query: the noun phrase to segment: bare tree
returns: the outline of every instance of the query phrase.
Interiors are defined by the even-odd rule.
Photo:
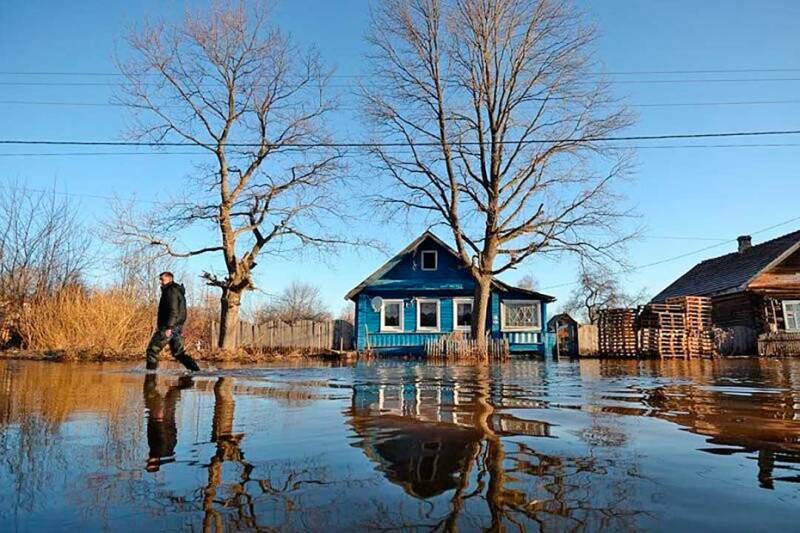
[[[351,324],[355,324],[355,303],[349,300],[341,309],[339,313],[338,319],[343,320]]]
[[[564,311],[575,315],[590,324],[596,324],[599,310],[618,307],[632,307],[645,300],[645,289],[635,294],[629,294],[622,289],[618,274],[607,267],[601,265],[587,264],[582,264],[579,279],[579,284],[573,291],[569,299],[564,306]]]
[[[518,280],[516,285],[521,288],[530,290],[534,290],[536,285],[536,280],[532,274],[526,274]]]
[[[255,315],[258,321],[275,320],[280,320],[291,324],[300,320],[321,320],[330,318],[330,314],[322,300],[319,288],[311,284],[294,281],[286,287],[266,306]]]
[[[619,229],[629,212],[622,208],[613,185],[627,171],[628,154],[601,141],[631,123],[629,115],[610,95],[606,84],[595,75],[588,54],[594,33],[565,0],[385,0],[376,11],[371,34],[375,79],[384,81],[363,89],[367,113],[381,139],[394,142],[396,147],[377,146],[372,149],[377,167],[393,178],[394,187],[377,195],[377,201],[391,213],[424,214],[432,225],[442,224],[451,231],[461,262],[476,280],[473,337],[484,335],[492,277],[514,268],[536,254],[571,252],[602,260],[614,259],[616,249],[628,238]]]
[[[157,299],[160,291],[157,280],[160,273],[164,271],[175,271],[176,259],[165,255],[155,248],[144,247],[128,242],[115,242],[111,244],[116,244],[115,249],[116,254],[110,261],[111,270],[116,276],[115,283],[120,287],[146,298],[151,301]]]
[[[20,182],[3,182],[0,188],[0,300],[6,300],[20,306],[33,295],[50,293],[66,286],[80,283],[83,275],[93,261],[93,242],[90,234],[84,229],[80,216],[80,206],[68,197],[53,190],[45,191],[30,189]]]
[[[328,77],[316,52],[299,50],[286,35],[269,23],[270,7],[260,3],[250,12],[241,4],[214,5],[205,13],[187,13],[181,25],[152,24],[128,38],[135,59],[119,65],[126,81],[117,99],[137,112],[131,134],[158,144],[173,142],[190,145],[209,156],[210,163],[198,169],[185,188],[190,193],[161,207],[144,220],[131,219],[129,212],[118,213],[117,234],[153,246],[174,257],[183,258],[215,253],[224,260],[225,274],[203,273],[207,284],[221,289],[219,348],[232,348],[243,293],[254,288],[252,273],[259,257],[290,253],[309,248],[328,249],[346,241],[329,233],[330,219],[341,215],[333,187],[341,177],[343,152],[332,147],[322,119],[335,107],[325,90]],[[182,230],[199,225],[213,228],[217,242],[182,247],[178,236]]]

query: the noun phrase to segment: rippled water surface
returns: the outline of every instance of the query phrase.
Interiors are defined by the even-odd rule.
[[[391,361],[343,366],[235,368],[189,377],[170,367],[148,376],[136,365],[101,365],[0,361],[0,529],[5,531],[106,530],[297,530],[336,531],[364,529],[475,530],[651,530],[788,531],[800,528],[800,361],[738,359],[722,361],[572,362],[517,361],[483,368]]]

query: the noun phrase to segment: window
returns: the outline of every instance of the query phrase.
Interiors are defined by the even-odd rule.
[[[421,269],[424,271],[433,271],[437,270],[438,264],[438,255],[437,251],[433,250],[434,251],[421,251]]]
[[[472,324],[473,303],[473,299],[469,298],[465,298],[461,299],[453,299],[453,306],[454,314],[453,316],[454,330],[466,331],[470,329]]]
[[[535,331],[541,329],[541,321],[540,302],[536,301],[522,300],[507,300],[502,302],[501,311],[502,329],[506,331]]]
[[[417,331],[439,331],[440,327],[439,313],[440,309],[439,300],[427,300],[419,299],[417,302]]]
[[[381,314],[380,331],[384,332],[391,331],[398,331],[402,332],[404,330],[403,323],[403,300],[384,300],[381,310]]]
[[[800,332],[800,300],[788,301],[782,301],[784,315],[785,329],[788,331]]]

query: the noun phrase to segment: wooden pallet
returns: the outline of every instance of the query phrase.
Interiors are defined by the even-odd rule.
[[[600,351],[603,355],[615,357],[636,357],[638,353],[638,344],[636,332],[636,319],[637,313],[635,309],[609,309],[601,311],[598,322],[599,344]]]

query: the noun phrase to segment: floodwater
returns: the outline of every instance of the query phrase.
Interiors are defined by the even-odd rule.
[[[189,377],[168,366],[155,375],[144,374],[141,365],[103,365],[0,361],[0,531],[258,530],[327,531],[418,529],[423,530],[647,530],[788,531],[800,528],[800,360],[737,359],[721,361],[518,361],[482,368],[390,361],[343,366],[233,368]]]

